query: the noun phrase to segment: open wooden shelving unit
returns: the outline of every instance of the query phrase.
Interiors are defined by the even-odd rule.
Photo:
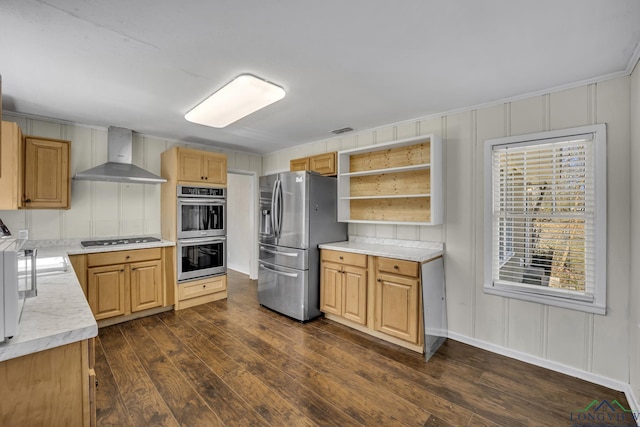
[[[442,180],[442,141],[437,135],[426,135],[382,144],[377,144],[338,152],[338,221],[345,222],[387,224],[426,225],[441,224],[443,215]]]

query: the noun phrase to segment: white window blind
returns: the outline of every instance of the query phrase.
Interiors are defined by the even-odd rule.
[[[491,171],[490,186],[490,227],[484,228],[491,233],[488,261],[485,265],[490,268],[490,284],[485,279],[485,288],[520,295],[540,295],[544,303],[554,299],[574,300],[581,304],[602,306],[605,293],[598,285],[598,277],[604,283],[604,278],[598,271],[604,267],[600,258],[607,255],[597,253],[607,246],[597,239],[607,224],[602,222],[606,215],[596,201],[607,202],[602,196],[603,188],[596,183],[598,165],[605,163],[596,159],[596,140],[594,132],[579,134],[569,132],[563,136],[539,134],[545,138],[491,140],[486,155]]]

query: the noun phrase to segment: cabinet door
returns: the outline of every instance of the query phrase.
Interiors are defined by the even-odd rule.
[[[326,176],[336,175],[336,152],[330,152],[310,157],[308,166],[309,170],[314,171]]]
[[[23,194],[23,181],[21,177],[23,174],[24,161],[23,157],[24,153],[22,149],[22,135],[20,127],[14,122],[1,121],[1,126],[2,142],[0,145],[1,160],[0,189],[0,210],[16,210],[20,207]]]
[[[94,267],[88,269],[88,301],[96,320],[100,320],[126,314],[125,295],[125,265],[112,265],[114,266]]]
[[[181,151],[179,153],[179,166],[178,180],[184,181],[199,182],[204,181],[204,176],[205,176],[203,168],[202,154],[199,152]]]
[[[361,324],[366,324],[367,284],[367,270],[363,268],[350,266],[343,266],[342,279],[342,316],[345,318]]]
[[[162,262],[158,260],[130,264],[131,312],[139,311],[162,306],[163,297],[162,292]]]
[[[379,273],[376,280],[374,329],[392,336],[414,343],[418,343],[419,317],[419,279],[408,278],[399,276]]]
[[[212,184],[226,185],[227,181],[227,162],[226,157],[221,156],[217,155],[216,156],[204,154],[203,158],[204,166],[204,174],[205,182]]]
[[[342,300],[342,265],[328,262],[322,262],[321,271],[320,302],[320,309],[322,312],[339,315],[342,315]]]
[[[309,158],[307,157],[305,158],[295,159],[290,161],[290,171],[304,171],[309,170]]]
[[[23,207],[28,208],[69,209],[69,141],[64,141],[31,137],[25,137],[25,170]]]

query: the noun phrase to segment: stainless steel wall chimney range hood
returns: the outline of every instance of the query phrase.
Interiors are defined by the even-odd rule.
[[[133,183],[153,184],[166,182],[167,180],[132,164],[132,150],[133,130],[111,126],[108,130],[108,162],[90,169],[75,174],[73,180],[85,180]]]

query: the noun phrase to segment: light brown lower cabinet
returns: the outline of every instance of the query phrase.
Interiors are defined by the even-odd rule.
[[[360,324],[366,324],[367,318],[367,270],[362,265],[366,266],[366,255],[348,254],[352,256],[337,255],[338,259],[342,258],[342,262],[334,262],[330,260],[337,258],[327,251],[323,251],[324,256],[321,262],[321,281],[320,310],[326,313],[334,314]],[[360,265],[349,265],[349,262]]]
[[[0,413],[0,425],[25,427],[36,426],[96,426],[95,390],[96,382],[94,367],[94,338],[81,341],[11,359],[0,363]]]
[[[173,304],[166,296],[166,292],[163,256],[161,247],[135,250],[94,253],[83,255],[73,255],[69,257],[95,317],[97,321],[116,318],[129,315]]]
[[[175,309],[178,310],[222,299],[227,298],[227,275],[221,275],[213,277],[191,281],[177,284],[177,296],[175,305]]]
[[[364,332],[422,353],[423,334],[421,292],[420,264],[416,262],[322,249],[321,254],[320,308],[327,318],[340,322]]]
[[[374,330],[414,343],[418,343],[420,284],[419,279],[387,274],[378,273],[376,280],[376,296]]]

